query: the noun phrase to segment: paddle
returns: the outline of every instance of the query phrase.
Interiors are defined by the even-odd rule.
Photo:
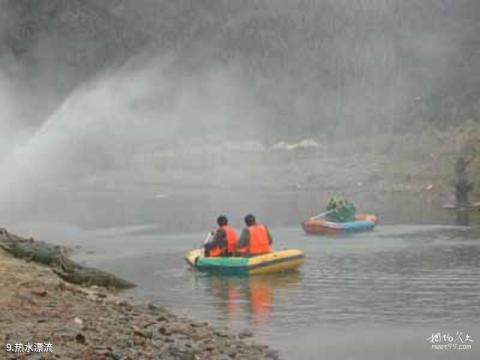
[[[210,240],[213,234],[211,233],[213,232],[208,232],[208,233],[205,239],[201,245],[200,248],[203,249],[205,244],[207,244]],[[194,261],[194,264],[196,264],[200,256],[197,256]]]
[[[207,236],[203,242],[202,247],[209,242],[212,236],[212,232],[208,232]]]
[[[323,217],[327,215],[336,211],[338,209],[331,209],[331,210],[323,212],[315,216],[310,218],[309,220],[315,220],[315,219]]]

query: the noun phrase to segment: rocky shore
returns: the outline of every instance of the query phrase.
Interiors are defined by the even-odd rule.
[[[70,284],[61,279],[48,267],[17,259],[0,250],[0,337],[2,341],[2,358],[13,359],[173,359],[279,359],[278,353],[253,341],[251,333],[234,334],[211,326],[207,323],[202,323],[176,316],[160,306],[153,304],[136,304],[134,300],[121,294],[97,287],[86,288]]]

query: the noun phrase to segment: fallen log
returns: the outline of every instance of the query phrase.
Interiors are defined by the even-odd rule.
[[[137,286],[126,280],[120,278],[112,274],[93,268],[84,266],[69,259],[66,254],[66,249],[56,245],[52,245],[42,241],[36,241],[31,238],[27,239],[9,233],[6,229],[0,228],[0,247],[15,257],[49,266],[57,275],[66,281],[71,283],[88,286],[93,286],[93,285],[111,288],[124,289]]]

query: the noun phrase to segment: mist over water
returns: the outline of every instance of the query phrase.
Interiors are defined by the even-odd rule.
[[[237,4],[179,2],[175,6],[162,1],[140,1],[134,5],[121,1],[108,1],[102,4],[73,2],[69,5],[39,2],[31,8],[8,1],[2,1],[0,74],[2,149],[3,167],[9,169],[0,189],[4,197],[28,199],[37,192],[58,192],[62,189],[95,188],[101,177],[103,188],[114,188],[122,178],[141,185],[147,177],[161,183],[162,169],[157,157],[174,157],[187,149],[206,152],[192,164],[181,158],[186,176],[194,176],[207,170],[214,183],[228,183],[230,179],[223,170],[223,161],[228,162],[228,156],[221,158],[205,147],[238,142],[237,148],[258,148],[290,136],[300,139],[313,135],[321,141],[357,134],[376,134],[380,138],[413,121],[426,120],[429,99],[440,89],[450,89],[453,77],[458,84],[471,77],[450,67],[452,63],[475,66],[476,56],[463,55],[473,32],[474,6],[468,1],[430,1],[419,3],[378,0],[365,2],[325,1],[290,2],[255,1]],[[249,176],[256,176],[247,157],[239,163],[235,176],[249,182]],[[461,18],[466,30],[460,30],[457,20]],[[43,21],[50,18],[52,25],[48,29]],[[188,19],[196,19],[189,26],[182,23]]]
[[[17,147],[13,153],[4,160],[4,166],[10,170],[2,180],[4,197],[19,196],[24,199],[39,191],[69,191],[88,186],[100,174],[109,174],[109,186],[115,190],[115,174],[123,174],[140,182],[153,171],[154,163],[147,163],[149,154],[156,151],[159,157],[173,155],[177,152],[183,152],[215,143],[234,143],[240,139],[245,142],[256,141],[255,123],[260,113],[242,85],[242,80],[233,68],[207,71],[199,74],[184,75],[170,73],[172,64],[156,58],[147,62],[134,59],[122,67],[98,76],[74,90],[48,118],[39,126],[26,142]],[[221,169],[208,169],[213,178],[221,175]],[[245,172],[239,171],[237,177],[245,176]]]

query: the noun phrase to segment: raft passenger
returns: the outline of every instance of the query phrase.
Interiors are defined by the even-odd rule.
[[[327,205],[327,209],[328,215],[327,213],[326,219],[329,221],[341,223],[353,221],[355,220],[356,210],[355,206],[350,202],[345,199],[340,199],[330,198]]]
[[[217,219],[218,228],[212,231],[213,238],[204,245],[205,252],[205,256],[210,257],[228,256],[232,256],[234,249],[238,239],[235,229],[229,226],[227,217],[224,215],[220,215]]]
[[[243,256],[251,256],[269,253],[271,250],[272,238],[266,226],[262,224],[257,224],[254,214],[247,214],[244,220],[247,226],[242,231],[236,247],[236,253]]]

